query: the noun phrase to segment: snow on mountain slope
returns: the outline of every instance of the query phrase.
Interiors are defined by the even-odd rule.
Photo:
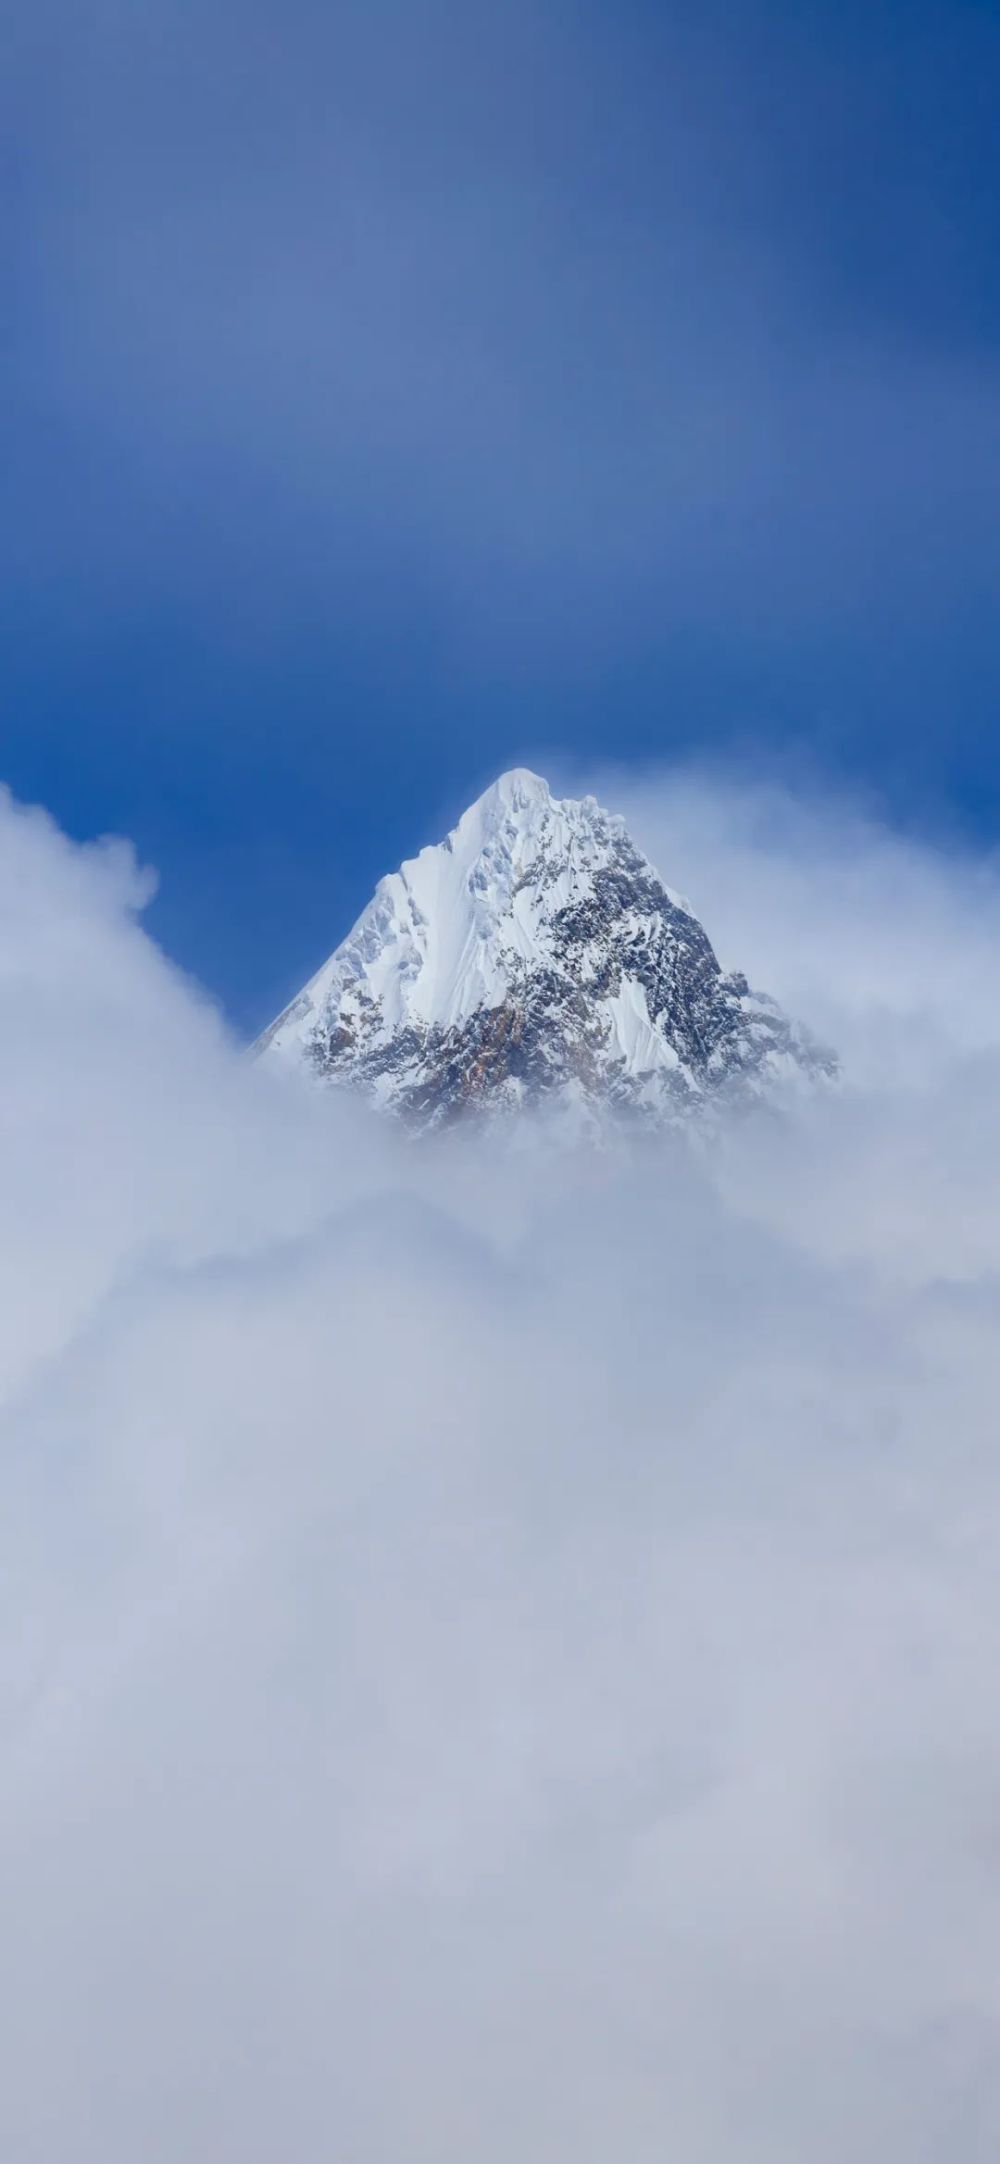
[[[593,1115],[627,1110],[654,1122],[674,1119],[722,1096],[769,1090],[783,1081],[833,1073],[836,1063],[739,974],[724,974],[689,904],[664,886],[617,819],[588,797],[580,801],[554,799],[544,781],[523,768],[503,775],[467,810],[451,834],[384,879],[346,940],[259,1041],[266,1055],[300,1064],[319,1080],[350,1083],[420,1125],[439,1124],[473,1108],[495,1111],[541,1101]]]

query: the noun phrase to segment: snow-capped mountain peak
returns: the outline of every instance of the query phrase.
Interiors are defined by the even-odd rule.
[[[766,999],[750,994],[744,978],[724,975],[691,906],[661,882],[618,818],[593,799],[558,799],[541,777],[519,767],[502,775],[467,809],[450,835],[383,879],[348,937],[261,1040],[261,1051],[303,1065],[320,1080],[353,1082],[378,1100],[423,1123],[437,1123],[473,1106],[495,1110],[552,1098],[596,1110],[613,1107],[669,1119],[729,1087],[753,1088],[833,1064]]]

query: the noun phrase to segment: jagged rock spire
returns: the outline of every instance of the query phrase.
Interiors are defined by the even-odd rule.
[[[351,1084],[413,1121],[434,1126],[474,1109],[498,1112],[540,1102],[601,1114],[617,1109],[656,1122],[676,1120],[727,1094],[762,1093],[787,1080],[832,1072],[835,1062],[740,975],[723,973],[706,934],[685,901],[666,887],[633,843],[623,822],[589,798],[554,799],[545,781],[523,767],[504,774],[465,812],[453,832],[384,879],[343,944],[259,1041],[267,1056],[296,1063],[321,1082]]]

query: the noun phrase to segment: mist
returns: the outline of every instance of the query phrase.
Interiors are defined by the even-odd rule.
[[[904,842],[860,808],[763,794],[734,779],[682,771],[609,793],[671,884],[688,890],[721,952],[840,1047],[844,1077],[788,1115],[741,1118],[715,1144],[557,1154],[466,1131],[416,1147],[347,1102],[275,1083],[141,928],[153,883],[123,844],[84,850],[8,798],[0,810],[0,973],[9,1034],[0,1083],[2,1543],[1,2146],[18,2164],[327,2164],[539,2164],[682,2158],[694,2164],[992,2164],[1000,2141],[1000,1747],[993,1696],[1000,1645],[1000,1480],[995,1443],[1000,1242],[1000,881],[993,863]]]

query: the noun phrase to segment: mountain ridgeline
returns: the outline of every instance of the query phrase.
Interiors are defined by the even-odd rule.
[[[836,1059],[737,972],[723,973],[706,933],[685,902],[664,885],[617,818],[592,799],[559,800],[539,777],[520,768],[503,775],[468,809],[450,835],[382,880],[348,937],[259,1041],[262,1054],[301,1068],[320,1084],[349,1085],[417,1127],[436,1127],[471,1114],[499,1117],[527,1108],[547,1108],[585,1126],[621,1116],[650,1125],[676,1124],[725,1104],[780,1095],[835,1074]]]

